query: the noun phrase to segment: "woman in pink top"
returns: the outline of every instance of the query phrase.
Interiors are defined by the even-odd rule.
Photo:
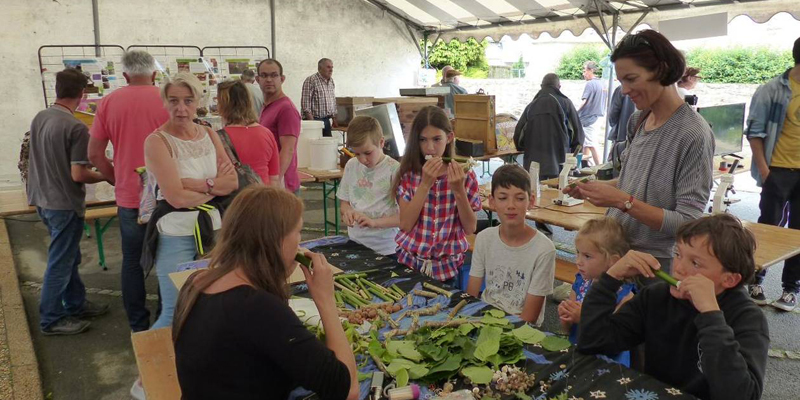
[[[238,80],[224,82],[218,85],[218,111],[224,121],[225,129],[242,164],[247,164],[260,176],[264,185],[280,186],[280,164],[279,151],[273,135],[268,129],[259,124],[253,108],[251,95],[244,83]]]

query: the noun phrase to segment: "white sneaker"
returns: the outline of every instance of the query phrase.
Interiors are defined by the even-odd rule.
[[[132,399],[137,400],[146,400],[146,395],[142,383],[141,378],[137,378],[137,379],[133,384],[130,390],[130,394]]]

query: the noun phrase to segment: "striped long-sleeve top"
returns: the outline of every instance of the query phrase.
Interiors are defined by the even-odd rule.
[[[625,229],[631,242],[632,249],[649,253],[658,258],[671,258],[677,230],[682,223],[700,217],[709,199],[712,184],[713,158],[715,142],[709,123],[684,103],[664,125],[651,131],[645,131],[644,125],[631,136],[643,112],[637,110],[628,121],[629,143],[621,156],[622,167],[617,188],[633,196],[637,200],[665,210],[662,226],[657,230],[653,230],[626,213],[614,208],[609,208],[607,215],[618,219]]]

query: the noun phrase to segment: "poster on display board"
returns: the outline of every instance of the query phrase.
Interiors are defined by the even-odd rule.
[[[89,85],[85,90],[85,95],[78,107],[77,110],[88,113],[95,113],[99,104],[103,97],[109,94],[118,88],[124,85],[124,81],[117,75],[118,71],[114,62],[98,58],[80,57],[82,58],[64,59],[61,62],[64,68],[74,68],[80,70],[89,80]],[[50,102],[55,101],[55,90],[56,74],[61,71],[43,70],[42,77],[48,96]]]

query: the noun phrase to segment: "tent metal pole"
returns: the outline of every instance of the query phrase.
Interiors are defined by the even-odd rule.
[[[613,48],[612,47],[611,45],[605,37],[602,32],[597,26],[591,19],[588,15],[585,18],[590,25],[600,37],[602,41],[606,44],[609,49]]]
[[[93,25],[95,45],[95,52],[97,57],[100,57],[102,55],[100,45],[99,17],[99,13],[98,0],[92,0],[92,11]]]
[[[428,42],[429,34],[428,30],[423,32],[423,36],[424,56],[423,54],[425,68],[428,69],[430,68],[429,57],[430,56],[428,48]]]
[[[275,22],[276,24],[275,9],[276,9],[275,4],[275,0],[270,0],[270,20],[271,48],[270,50],[271,58],[276,59],[276,29]]]
[[[610,127],[609,119],[611,107],[613,91],[613,85],[615,74],[615,67],[613,63],[609,62],[609,69],[610,71],[606,109],[605,134],[603,156],[602,162],[605,164],[608,160],[611,146],[609,144],[613,144],[616,139],[609,139]],[[616,34],[619,24],[619,14],[614,14],[612,21],[612,34],[611,41],[612,45],[611,52],[613,53],[616,47]],[[621,120],[619,123],[623,123]]]

